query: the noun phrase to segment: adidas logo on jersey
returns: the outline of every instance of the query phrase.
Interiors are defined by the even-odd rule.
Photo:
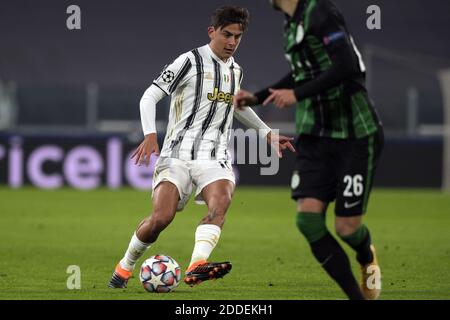
[[[213,92],[214,93],[208,93],[207,98],[211,101],[215,101],[228,103],[232,103],[234,95],[233,97],[233,95],[229,93],[225,93],[221,91],[216,87]]]

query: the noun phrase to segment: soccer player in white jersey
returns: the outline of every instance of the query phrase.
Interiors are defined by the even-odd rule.
[[[200,222],[195,232],[195,242],[191,260],[185,274],[185,282],[191,286],[206,280],[220,278],[231,270],[231,262],[209,262],[208,259],[219,239],[227,210],[230,204],[235,185],[235,180],[227,147],[230,137],[233,116],[249,127],[258,130],[276,150],[279,156],[287,148],[294,151],[290,138],[275,135],[268,126],[264,124],[251,109],[237,110],[233,108],[233,96],[239,90],[243,75],[242,69],[232,58],[248,25],[249,12],[243,7],[225,6],[214,11],[208,31],[210,43],[181,55],[165,68],[145,92],[140,102],[141,120],[145,137],[133,156],[138,164],[148,164],[151,154],[160,155],[155,167],[153,182],[153,213],[139,224],[123,257],[117,265],[109,284],[113,288],[124,288],[132,274],[136,262],[157,239],[159,235],[173,220],[177,211],[181,211],[195,188],[195,199],[200,202],[205,202],[208,208],[207,214]],[[161,153],[159,149],[155,125],[156,104],[166,95],[171,95],[170,111],[167,131]]]

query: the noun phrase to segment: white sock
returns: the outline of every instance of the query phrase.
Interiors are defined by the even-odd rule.
[[[141,241],[137,238],[136,233],[134,233],[130,241],[129,246],[124,256],[120,262],[120,266],[124,269],[129,271],[133,271],[134,268],[137,261],[145,252],[150,246],[152,244],[145,243]]]
[[[195,244],[192,255],[190,265],[195,262],[201,260],[207,260],[218,242],[221,233],[221,229],[219,226],[212,224],[204,224],[198,226],[195,233]]]

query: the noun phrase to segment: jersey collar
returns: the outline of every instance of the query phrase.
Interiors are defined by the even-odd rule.
[[[206,47],[208,51],[212,57],[214,59],[221,64],[225,66],[230,67],[233,63],[233,57],[231,57],[225,62],[222,60],[214,53],[209,44],[207,44]]]

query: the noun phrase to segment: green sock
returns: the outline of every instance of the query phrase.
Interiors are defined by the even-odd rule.
[[[324,214],[305,212],[299,212],[297,215],[297,226],[309,243],[314,256],[331,278],[334,279],[350,299],[355,299],[360,300],[364,299],[352,272],[349,260],[347,256],[337,241],[331,236],[326,227]]]
[[[309,243],[312,243],[322,238],[326,235],[328,231],[326,227],[325,220],[325,214],[306,212],[298,212],[297,217],[297,226],[301,232],[306,238]]]
[[[353,234],[346,236],[341,236],[341,239],[344,241],[357,252],[357,257],[356,257],[358,261],[361,265],[365,265],[373,261],[373,255],[370,249],[371,241],[370,233],[368,229],[365,225],[361,224],[357,230]]]

